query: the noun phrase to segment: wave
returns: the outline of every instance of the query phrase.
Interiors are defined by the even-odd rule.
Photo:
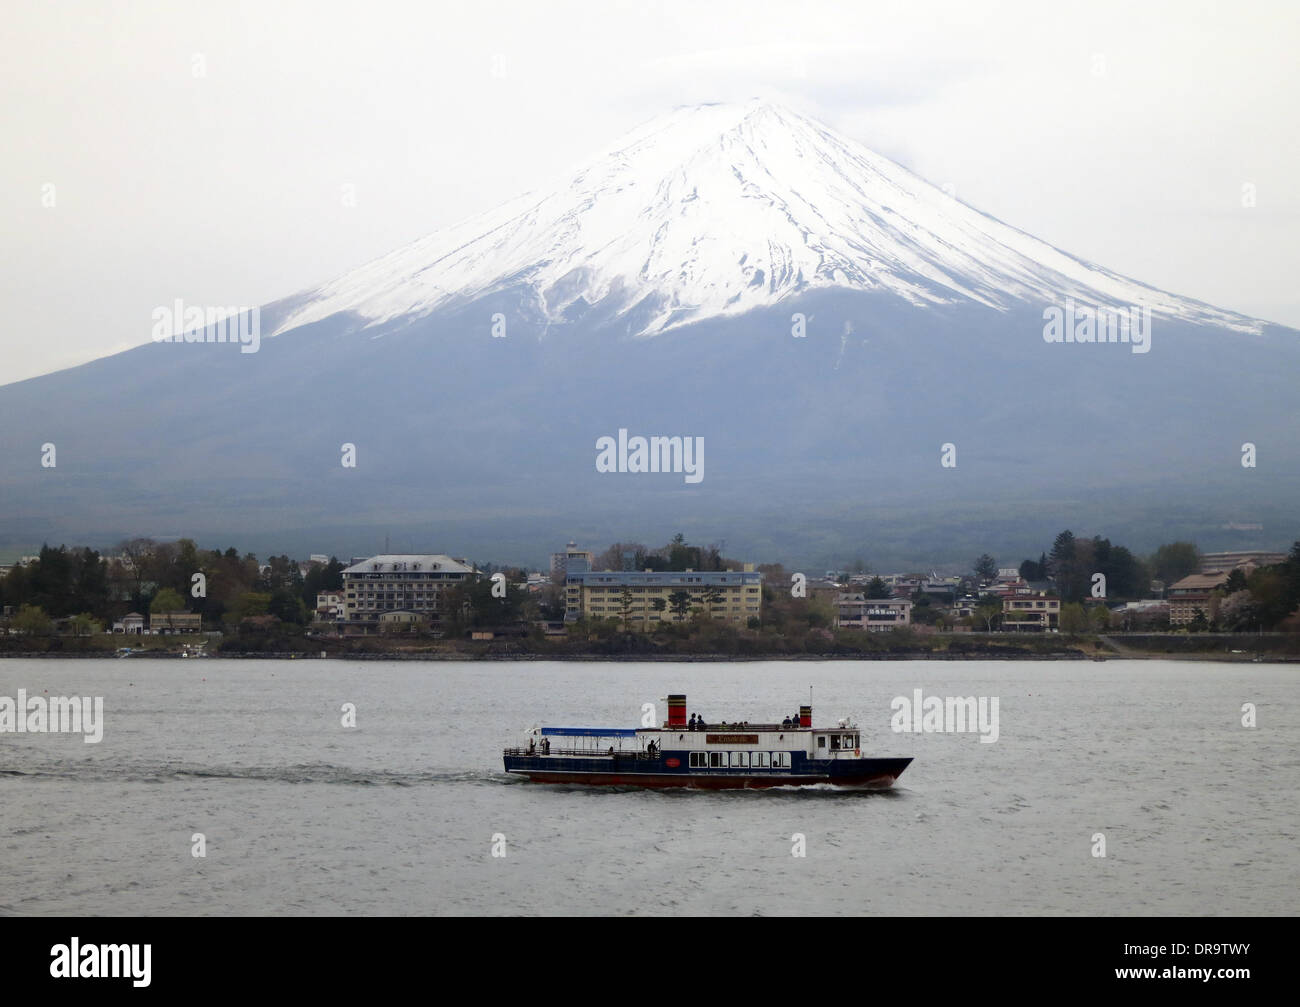
[[[289,766],[218,766],[126,764],[85,764],[74,767],[40,768],[25,770],[2,769],[0,776],[41,780],[59,780],[71,782],[99,782],[110,781],[160,783],[209,780],[240,780],[297,784],[325,784],[408,787],[447,784],[481,784],[502,782],[505,774],[498,772],[455,770],[419,772],[401,772],[340,766],[329,764],[300,764]]]

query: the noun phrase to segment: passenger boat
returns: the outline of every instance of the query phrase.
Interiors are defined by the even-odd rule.
[[[751,724],[747,722],[707,723],[695,714],[688,719],[685,694],[668,696],[668,720],[659,728],[543,727],[531,731],[527,746],[507,748],[503,754],[505,772],[536,782],[664,788],[745,789],[824,784],[842,787],[889,788],[909,765],[912,758],[871,758],[862,755],[860,728],[845,719],[833,727],[812,727],[812,706],[801,706],[799,716],[779,723]]]

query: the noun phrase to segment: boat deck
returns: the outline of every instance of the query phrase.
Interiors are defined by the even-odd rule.
[[[736,731],[755,732],[814,731],[812,727],[801,727],[797,725],[746,723],[711,723],[704,726],[697,726],[693,728],[688,725],[680,727],[641,728],[639,733],[647,733],[651,732],[666,733],[732,732]],[[820,730],[832,730],[827,727]]]
[[[652,754],[642,750],[619,749],[615,748],[613,752],[591,748],[579,749],[553,747],[547,752],[538,747],[530,750],[526,747],[505,748],[503,755],[510,756],[545,758],[584,758],[608,760],[615,757],[621,760],[652,760],[659,759],[662,753]]]

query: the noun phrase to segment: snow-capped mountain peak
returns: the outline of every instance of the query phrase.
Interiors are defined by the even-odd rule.
[[[680,325],[766,306],[808,289],[833,287],[890,292],[918,306],[968,301],[1003,310],[1018,302],[1057,304],[1067,297],[1104,307],[1148,306],[1154,314],[1257,332],[1252,320],[1152,288],[1074,258],[960,202],[896,163],[804,116],[767,101],[680,107],[645,124],[556,184],[434,233],[299,297],[277,332],[350,311],[371,325],[402,317],[415,317],[512,287],[524,286],[541,317],[557,320],[592,305],[628,316],[631,335],[651,335]]]

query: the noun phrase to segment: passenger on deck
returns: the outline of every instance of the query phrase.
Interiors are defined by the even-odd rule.
[[[543,738],[542,745],[542,752],[544,755],[549,754],[550,748],[550,742],[549,738]]]
[[[703,717],[699,715],[697,722],[696,730],[701,730],[701,731],[706,729],[706,723]]]
[[[790,726],[790,721],[788,717],[783,719],[783,720],[781,725],[783,729],[789,729],[791,725]]]
[[[689,731],[696,731],[696,715],[692,714],[689,721]]]
[[[535,748],[535,739],[530,736],[528,747],[528,754],[530,755],[534,754]]]

